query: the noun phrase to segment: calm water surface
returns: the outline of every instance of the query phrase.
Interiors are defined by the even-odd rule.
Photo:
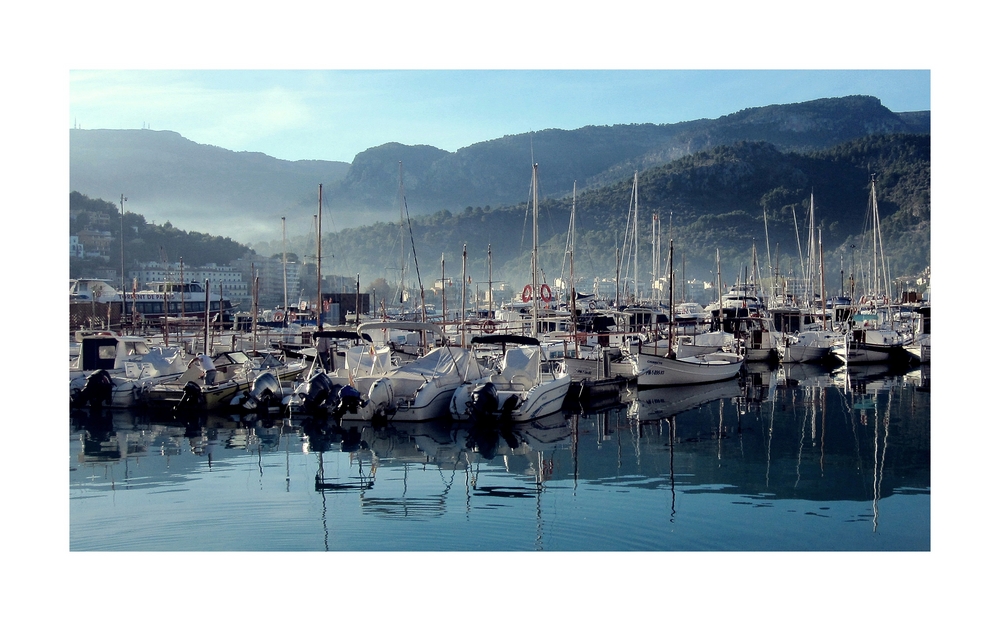
[[[623,395],[623,402],[601,408],[572,408],[507,434],[481,433],[446,423],[394,424],[379,429],[364,425],[343,429],[305,419],[244,422],[222,413],[195,420],[175,420],[142,412],[70,412],[70,550],[209,551],[607,551],[930,550],[930,367],[897,374],[879,366],[832,370],[796,364],[777,369],[750,367],[745,377],[720,384],[635,391]]]

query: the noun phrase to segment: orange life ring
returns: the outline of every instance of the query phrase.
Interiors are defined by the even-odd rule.
[[[522,291],[522,302],[529,302],[532,298],[532,286],[529,284],[524,287]]]
[[[552,295],[550,287],[546,284],[542,284],[540,288],[540,295],[541,299],[545,302],[550,302],[552,299]]]
[[[279,322],[283,321],[284,317],[284,313],[282,311],[278,310],[273,315],[273,320]]]
[[[487,334],[493,334],[496,329],[495,323],[491,320],[486,320],[483,325],[483,332]]]

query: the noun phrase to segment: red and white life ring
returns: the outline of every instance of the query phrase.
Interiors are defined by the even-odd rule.
[[[493,334],[496,329],[495,323],[491,320],[486,320],[483,325],[482,329],[484,333],[489,334]]]
[[[278,310],[274,312],[273,317],[273,321],[281,322],[284,318],[284,314],[282,311]]]
[[[527,284],[522,291],[522,302],[529,302],[532,298],[532,285]]]
[[[541,299],[545,302],[550,302],[552,299],[552,293],[550,287],[546,284],[542,284],[540,287],[540,295]]]

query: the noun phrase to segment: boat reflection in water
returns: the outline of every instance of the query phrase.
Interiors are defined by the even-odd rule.
[[[432,421],[375,426],[365,421],[339,423],[308,418],[246,421],[223,415],[158,419],[126,410],[73,412],[71,416],[70,524],[72,550],[930,550],[930,417],[929,366],[904,375],[872,365],[835,371],[814,365],[748,366],[738,379],[695,387],[668,387],[631,392],[624,402],[599,410],[565,411],[508,429]]]

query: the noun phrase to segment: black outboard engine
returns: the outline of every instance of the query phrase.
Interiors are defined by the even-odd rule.
[[[335,399],[338,386],[333,383],[329,376],[325,373],[316,373],[303,387],[299,394],[303,402],[304,409],[308,412],[312,412],[328,404]]]
[[[242,404],[245,409],[251,410],[255,410],[259,408],[267,408],[272,400],[281,398],[281,388],[280,383],[276,376],[270,372],[264,372],[255,378],[248,393]]]
[[[339,400],[338,413],[342,415],[345,412],[357,413],[358,409],[362,403],[362,398],[360,392],[352,386],[347,385],[342,387],[338,393]]]
[[[477,421],[492,420],[496,418],[496,414],[499,408],[499,398],[495,385],[491,382],[487,382],[473,388],[470,394],[470,400],[467,404],[468,411],[470,418]]]
[[[100,407],[102,403],[106,403],[111,406],[112,400],[113,382],[108,371],[104,369],[100,369],[93,372],[87,379],[84,386],[73,398],[71,405],[78,408],[88,404],[93,408]]]
[[[200,385],[193,381],[188,381],[182,389],[182,396],[179,402],[174,406],[173,410],[179,410],[196,408],[200,405],[202,398],[202,390]]]

